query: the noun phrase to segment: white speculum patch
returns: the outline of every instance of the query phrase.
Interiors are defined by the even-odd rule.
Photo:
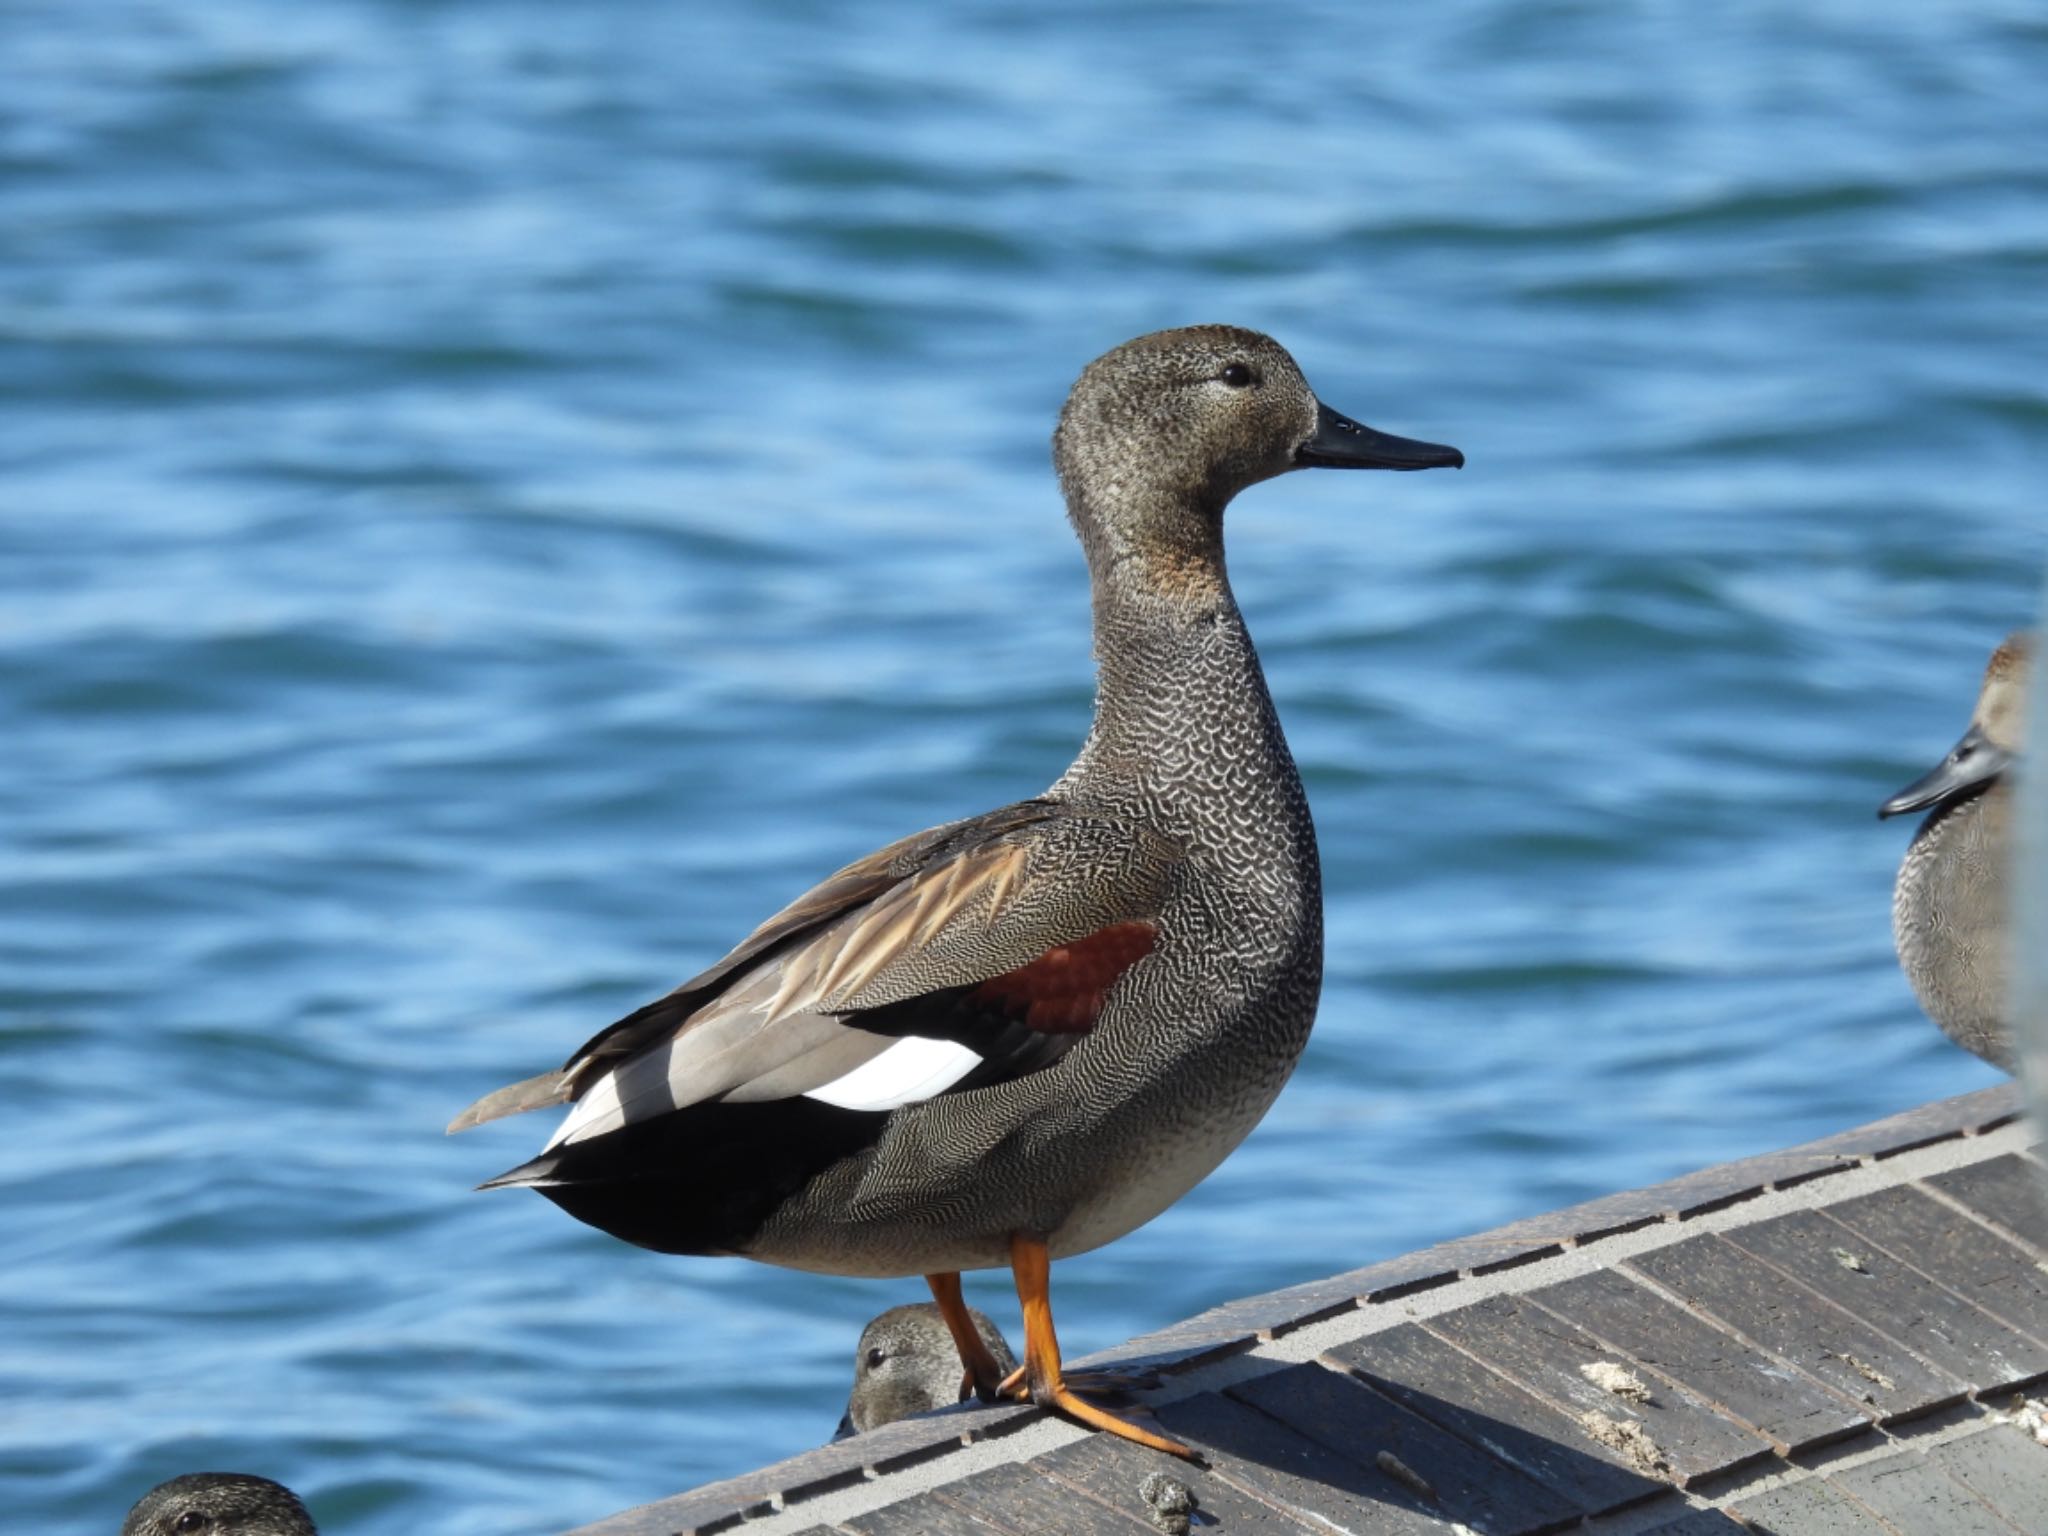
[[[782,1097],[789,1089],[757,1096],[744,1091],[747,1083],[732,1084],[736,1066],[759,1066],[755,1082],[778,1076],[788,1054],[755,1054],[747,1061],[735,1061],[749,1042],[744,1038],[715,1053],[703,1047],[720,1043],[711,1029],[688,1032],[625,1062],[593,1081],[547,1143],[547,1150],[580,1142],[729,1091],[742,1103],[761,1097]],[[860,1065],[803,1092],[805,1096],[852,1110],[884,1111],[931,1097],[952,1086],[981,1063],[981,1056],[962,1044],[907,1036],[887,1045]],[[792,1033],[783,1043],[800,1047],[803,1038]],[[678,1076],[688,1088],[678,1088]]]
[[[808,1091],[804,1096],[849,1109],[883,1111],[932,1097],[956,1083],[983,1060],[976,1052],[956,1042],[907,1036],[862,1065],[828,1083]]]

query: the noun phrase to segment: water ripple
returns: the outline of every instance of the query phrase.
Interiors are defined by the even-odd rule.
[[[905,1288],[646,1255],[472,1183],[532,1150],[525,1125],[444,1141],[448,1115],[682,977],[821,872],[913,827],[1033,791],[1060,770],[1088,721],[1087,595],[1045,458],[1051,419],[1079,363],[1135,330],[1215,317],[1275,330],[1335,406],[1468,451],[1463,476],[1289,478],[1232,508],[1233,572],[1309,785],[1325,854],[1331,955],[1317,1039],[1267,1125],[1159,1223],[1062,1269],[1062,1329],[1085,1349],[1222,1301],[1989,1082],[1919,1017],[1889,954],[1887,891],[1904,836],[1870,813],[1953,739],[1989,644],[2028,615],[2042,556],[2042,430],[2048,31],[2025,5],[1669,11],[1465,0],[1376,27],[1336,0],[1292,0],[1284,14],[1168,3],[673,7],[116,1],[11,16],[0,288],[0,1105],[11,1131],[0,1187],[0,1469],[36,1529],[105,1531],[152,1480],[207,1463],[290,1480],[338,1534],[552,1531],[815,1443],[836,1419],[858,1325]],[[999,1278],[974,1277],[974,1297],[1010,1318]]]

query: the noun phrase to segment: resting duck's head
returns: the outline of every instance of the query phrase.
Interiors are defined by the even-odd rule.
[[[2019,757],[2025,746],[2025,702],[2031,659],[2031,641],[2023,631],[2009,636],[1993,654],[1985,672],[1970,725],[1941,763],[1879,807],[1879,818],[1915,811],[1946,808],[1993,787]]]
[[[1973,720],[1992,743],[2015,759],[2023,752],[2026,742],[2025,700],[2030,674],[2032,641],[2026,631],[2009,635],[1993,654],[1981,685]]]
[[[182,1475],[152,1488],[130,1510],[121,1529],[121,1536],[318,1536],[312,1520],[297,1496],[277,1482],[247,1474],[210,1472]]]
[[[875,1317],[862,1332],[856,1355],[854,1386],[838,1436],[863,1432],[908,1416],[960,1402],[965,1374],[959,1352],[936,1305],[924,1303],[897,1307]],[[978,1309],[968,1308],[978,1333],[1003,1371],[1014,1369],[1015,1360],[998,1327]]]
[[[1151,333],[1120,345],[1089,364],[1071,391],[1054,436],[1054,456],[1071,512],[1093,563],[1134,553],[1218,557],[1223,507],[1243,488],[1294,469],[1314,467],[1409,470],[1463,465],[1458,449],[1379,433],[1322,405],[1287,351],[1268,335],[1232,326],[1206,325]]]

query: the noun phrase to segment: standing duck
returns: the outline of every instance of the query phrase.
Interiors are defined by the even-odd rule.
[[[1049,1261],[1101,1246],[1155,1217],[1205,1177],[1258,1123],[1290,1075],[1311,1031],[1323,963],[1320,873],[1309,809],[1224,565],[1223,509],[1241,489],[1300,467],[1419,470],[1463,464],[1457,449],[1376,433],[1321,404],[1281,345],[1250,330],[1207,325],[1140,336],[1090,363],[1065,403],[1054,438],[1055,467],[1091,573],[1098,692],[1092,727],[1074,764],[1041,795],[907,837],[840,870],[767,920],[714,966],[596,1035],[562,1067],[488,1095],[457,1118],[450,1131],[542,1105],[574,1104],[540,1155],[484,1185],[532,1187],[576,1217],[630,1242],[669,1253],[740,1255],[776,1265],[848,1276],[924,1275],[980,1396],[1026,1398],[1086,1424],[1183,1457],[1189,1449],[1113,1414],[1097,1400],[1115,1382],[1064,1374],[1049,1302]],[[966,1315],[958,1272],[1009,1266],[1024,1310],[1025,1366],[1005,1377]]]
[[[1990,658],[1968,729],[1938,766],[1882,805],[1879,817],[1928,810],[1905,855],[1894,890],[1893,929],[1899,960],[1923,1008],[1953,1041],[2006,1071],[2015,1070],[2007,999],[2010,977],[2007,920],[2013,810],[2006,770],[2016,762],[2024,744],[2024,703],[2030,660],[2030,642],[2022,632],[2006,638]]]
[[[864,1328],[856,1350],[854,1384],[835,1439],[871,1430],[896,1420],[960,1402],[973,1383],[963,1381],[962,1364],[945,1315],[931,1302],[894,1307],[877,1316]],[[969,1320],[999,1371],[1008,1372],[1016,1364],[1008,1344],[995,1324],[982,1311],[966,1308]]]
[[[249,1474],[210,1472],[182,1475],[155,1486],[131,1508],[121,1527],[121,1536],[318,1536],[313,1522],[297,1495],[279,1483]]]

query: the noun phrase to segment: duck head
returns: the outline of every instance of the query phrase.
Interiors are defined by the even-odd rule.
[[[1065,404],[1054,438],[1054,457],[1070,512],[1095,569],[1132,555],[1220,561],[1222,511],[1233,496],[1250,485],[1299,468],[1413,470],[1464,465],[1458,449],[1375,431],[1321,404],[1287,351],[1265,334],[1231,326],[1207,325],[1151,333],[1120,345],[1086,366]]]
[[[317,1536],[315,1526],[301,1501],[287,1488],[271,1480],[247,1474],[210,1472],[187,1474],[162,1483],[145,1494],[129,1512],[121,1528],[121,1536]]]
[[[1879,818],[1948,806],[1990,787],[2017,761],[2025,742],[2024,704],[2031,657],[2031,643],[2023,632],[2009,636],[1992,655],[1968,729],[1937,766],[1884,803],[1878,811]]]
[[[963,1369],[960,1356],[938,1307],[927,1302],[896,1307],[875,1317],[863,1331],[857,1348],[854,1387],[835,1439],[866,1431],[902,1418],[959,1402],[963,1394]],[[1002,1370],[1011,1370],[1016,1363],[999,1329],[979,1309],[967,1309],[984,1343]]]

